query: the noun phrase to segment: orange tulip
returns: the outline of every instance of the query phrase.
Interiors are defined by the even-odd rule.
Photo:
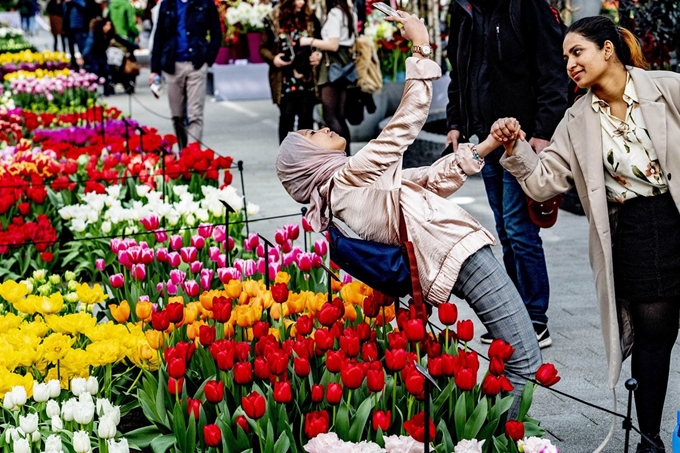
[[[189,324],[193,323],[197,320],[200,310],[201,304],[197,302],[191,302],[185,306],[183,324]]]
[[[228,323],[224,323],[224,334],[225,338],[230,339],[228,338],[233,338],[235,334],[235,331],[233,323],[229,322]]]
[[[333,292],[337,292],[342,290],[343,285],[342,281],[337,281],[339,280],[332,279],[331,282],[331,288]]]
[[[238,305],[245,305],[249,303],[250,297],[247,292],[242,292],[238,300]]]
[[[306,306],[307,298],[303,295],[295,293],[290,293],[288,300],[287,299],[286,305],[290,314],[298,314],[303,312]]]
[[[288,284],[291,278],[290,274],[286,273],[288,272],[279,271],[276,276],[275,279],[275,283],[283,283]]]
[[[256,296],[265,291],[265,287],[263,282],[259,281],[252,280],[248,280],[243,283],[243,291],[247,293],[248,295],[252,297]]]
[[[228,282],[225,286],[225,291],[227,296],[233,299],[239,298],[242,292],[242,284],[240,280],[233,279]]]
[[[358,281],[354,281],[345,285],[344,285],[340,292],[342,298],[345,303],[349,303],[362,306],[364,298],[368,295],[372,294],[372,290],[364,284]]]
[[[153,312],[153,307],[151,302],[142,301],[138,301],[135,308],[135,313],[138,318],[143,321],[148,322],[151,320],[152,310]]]
[[[164,333],[154,330],[147,330],[144,332],[148,343],[151,348],[157,350],[163,347],[164,343]]]
[[[344,318],[349,320],[352,322],[356,321],[357,316],[357,312],[355,306],[352,304],[346,304],[344,305],[345,309],[345,313]]]
[[[109,307],[112,317],[119,323],[126,323],[130,316],[130,307],[127,301],[123,300],[120,305],[114,304],[110,304]]]
[[[200,327],[206,323],[202,321],[196,321],[191,323],[187,323],[187,329],[186,333],[189,340],[193,341],[197,338],[199,337],[200,331]]]
[[[214,297],[222,296],[222,291],[216,290],[204,291],[199,297],[199,300],[202,306],[205,310],[212,311],[212,301]]]

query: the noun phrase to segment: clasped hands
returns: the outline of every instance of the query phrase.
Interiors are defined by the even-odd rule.
[[[512,155],[512,151],[517,140],[525,141],[526,134],[522,129],[517,119],[513,118],[500,118],[493,123],[490,133],[491,137],[502,145],[506,150],[509,155]]]

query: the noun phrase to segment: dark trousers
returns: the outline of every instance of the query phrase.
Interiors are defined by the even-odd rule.
[[[313,129],[313,109],[316,102],[315,92],[311,91],[304,91],[288,93],[283,96],[279,105],[280,110],[279,129],[279,143],[283,141],[288,133],[295,130],[295,117],[298,119],[297,129]]]
[[[84,50],[87,37],[88,33],[86,31],[76,30],[70,30],[67,34],[68,40],[69,50],[71,57],[71,66],[75,67],[76,63],[75,56],[75,46],[78,45],[78,51],[82,54]]]

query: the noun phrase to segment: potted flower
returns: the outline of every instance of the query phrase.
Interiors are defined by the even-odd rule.
[[[249,51],[249,61],[252,63],[262,63],[263,61],[259,54],[259,47],[264,26],[263,20],[267,14],[271,11],[271,4],[253,3],[246,1],[241,2],[229,8],[226,13],[227,24],[232,27],[242,30],[246,35]]]

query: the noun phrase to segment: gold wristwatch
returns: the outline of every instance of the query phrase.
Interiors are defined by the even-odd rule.
[[[430,57],[432,53],[432,49],[430,45],[429,44],[425,44],[423,45],[413,45],[411,49],[413,53],[417,53],[425,57]]]

